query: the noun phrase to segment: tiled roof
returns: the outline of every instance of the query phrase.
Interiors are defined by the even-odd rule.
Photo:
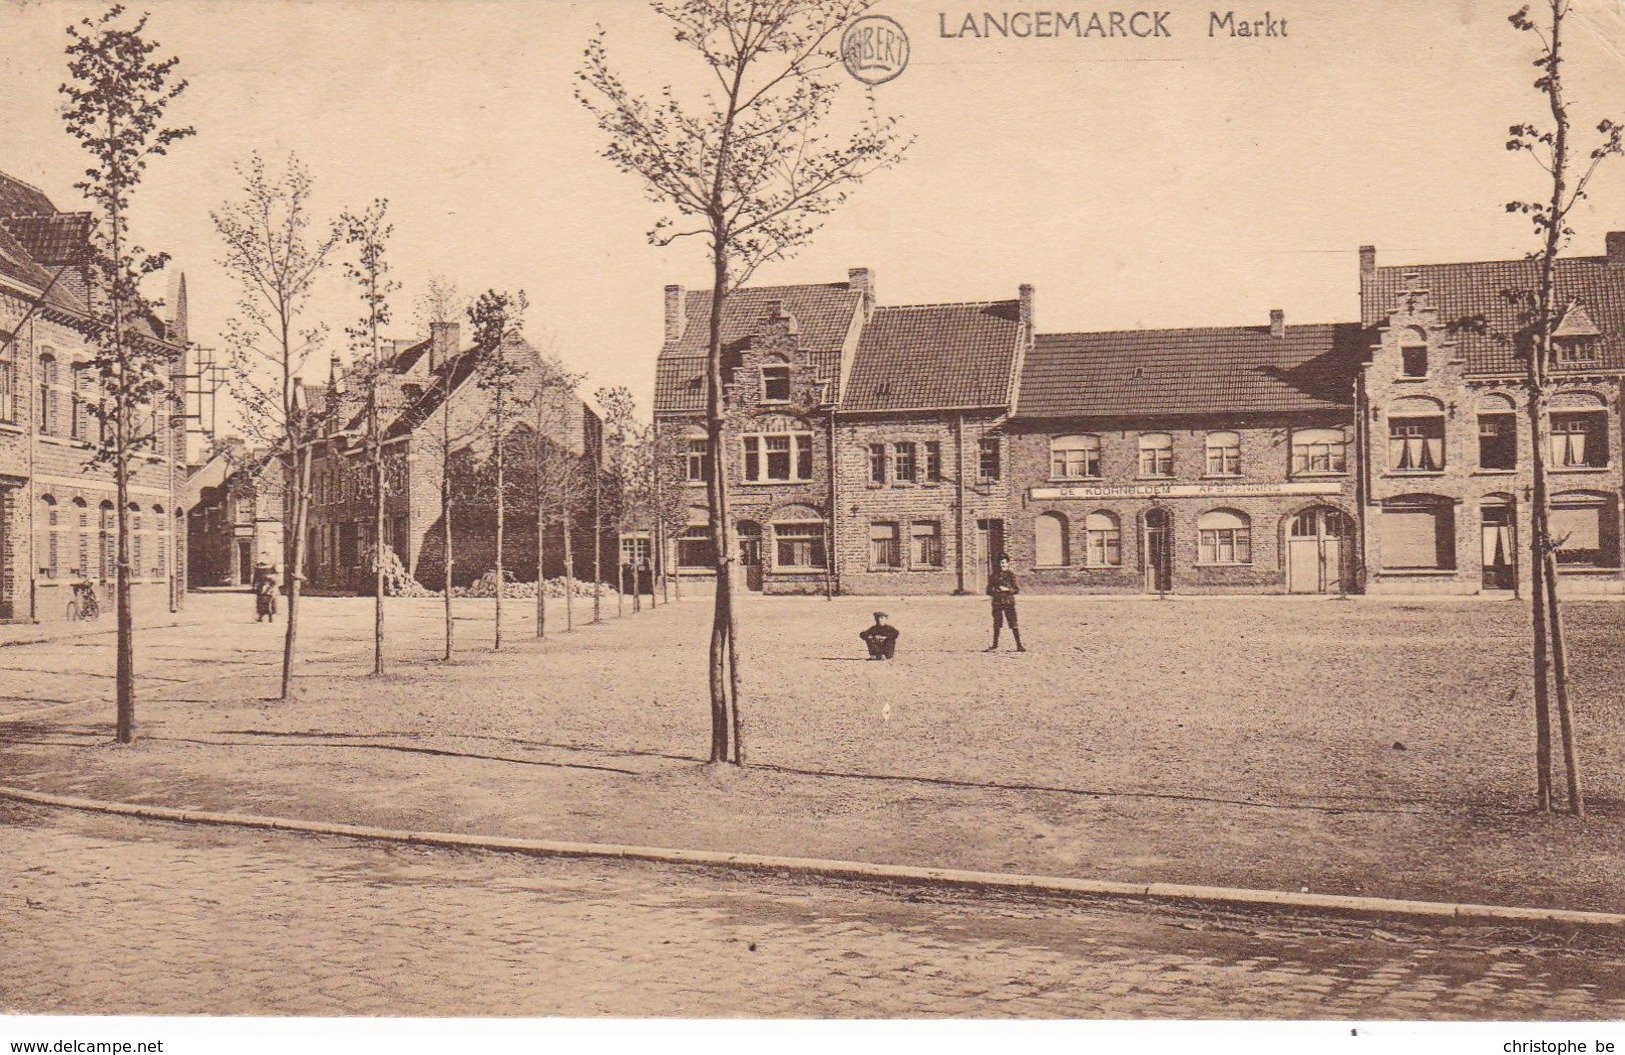
[[[6,217],[2,222],[38,263],[48,266],[72,265],[83,262],[93,220],[89,213],[66,213],[62,214]]]
[[[796,318],[798,326],[798,347],[807,354],[819,377],[832,382],[831,393],[839,381],[841,355],[862,295],[844,283],[741,288],[726,298],[722,322],[723,362],[737,361],[740,352],[768,313],[770,303],[778,301],[782,311]],[[684,300],[685,328],[679,340],[665,342],[658,358],[654,410],[658,413],[679,413],[703,411],[705,404],[704,378],[709,336],[710,290],[687,291]]]
[[[1009,406],[1012,371],[1021,335],[1018,301],[887,307],[877,308],[865,323],[841,404],[842,412],[871,412]]]
[[[1352,409],[1352,385],[1362,350],[1361,329],[1356,323],[1286,326],[1283,337],[1272,337],[1268,326],[1128,331],[1038,335],[1023,365],[1015,418],[1166,416],[1218,413],[1247,414]]]
[[[59,211],[45,194],[34,187],[4,173],[0,173],[0,216],[30,215],[34,216],[54,214]]]
[[[1362,320],[1368,325],[1381,324],[1394,309],[1408,274],[1418,274],[1418,287],[1427,290],[1442,322],[1455,329],[1458,348],[1469,373],[1488,375],[1522,374],[1524,366],[1504,337],[1516,330],[1516,311],[1502,291],[1536,289],[1537,263],[1527,260],[1379,267],[1373,278],[1362,283]],[[1561,258],[1556,264],[1556,305],[1560,309],[1577,299],[1601,334],[1598,361],[1575,369],[1625,369],[1625,267],[1611,266],[1605,256]]]
[[[420,395],[405,407],[386,428],[384,437],[386,441],[408,435],[423,424],[443,404],[449,393],[454,393],[475,373],[478,357],[471,349],[456,355],[446,362],[437,363],[434,370],[424,375]],[[359,427],[360,418],[350,426]]]

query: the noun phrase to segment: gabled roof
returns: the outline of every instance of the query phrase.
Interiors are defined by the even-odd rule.
[[[1381,325],[1396,307],[1398,296],[1405,288],[1405,275],[1415,274],[1442,322],[1453,330],[1468,373],[1494,376],[1521,375],[1525,367],[1507,337],[1517,331],[1516,310],[1503,291],[1536,290],[1539,266],[1532,260],[1513,260],[1381,267],[1362,283],[1362,320],[1369,326]],[[1597,361],[1577,366],[1554,365],[1554,370],[1625,370],[1625,267],[1609,264],[1607,256],[1559,258],[1555,273],[1555,303],[1561,307],[1577,301],[1599,336]]]
[[[1,221],[38,263],[47,266],[59,266],[79,264],[84,261],[93,221],[90,213],[64,213],[62,214],[18,216],[8,217]]]
[[[844,282],[835,284],[747,287],[732,291],[725,301],[721,333],[725,363],[734,362],[767,315],[772,302],[778,302],[783,313],[795,316],[798,326],[798,348],[807,355],[819,378],[830,382],[832,397],[839,398],[834,389],[839,383],[842,354],[863,295]],[[654,409],[656,413],[702,412],[705,405],[704,377],[709,338],[710,290],[687,291],[683,305],[684,329],[678,340],[665,342],[658,358]]]
[[[1012,374],[1022,334],[1019,301],[883,307],[874,310],[863,329],[841,404],[841,412],[878,412],[940,409],[1006,407],[1010,404]]]
[[[9,217],[23,215],[37,216],[55,214],[59,211],[45,194],[33,186],[0,171],[0,216]]]
[[[1235,415],[1353,410],[1353,382],[1362,351],[1361,327],[1353,323],[1286,326],[1282,337],[1272,337],[1269,326],[1126,331],[1038,335],[1023,364],[1015,418],[1160,417],[1217,414]]]
[[[475,350],[471,348],[456,355],[446,362],[436,364],[434,369],[423,376],[421,393],[413,400],[406,404],[385,429],[384,436],[385,441],[407,436],[427,421],[451,394],[459,390],[475,373],[478,359]],[[350,425],[357,428],[357,422]]]

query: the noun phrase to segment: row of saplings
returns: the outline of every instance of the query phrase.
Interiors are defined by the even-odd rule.
[[[387,549],[383,572],[385,596],[412,598],[437,598],[442,596],[442,591],[428,588],[416,579],[393,551]],[[595,595],[595,585],[592,581],[559,577],[542,581],[545,596],[563,598],[572,588],[575,596],[589,598]],[[491,569],[468,586],[451,586],[451,596],[455,598],[493,598],[496,593],[496,573]],[[535,598],[538,583],[533,582],[514,582],[510,580],[505,586],[504,597]],[[601,595],[615,595],[614,586],[598,585]]]

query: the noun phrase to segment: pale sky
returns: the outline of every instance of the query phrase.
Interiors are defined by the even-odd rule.
[[[1503,213],[1506,199],[1542,194],[1543,171],[1503,149],[1508,124],[1542,117],[1541,97],[1530,88],[1534,39],[1507,26],[1507,0],[1271,0],[1271,15],[1288,20],[1286,38],[1247,40],[1208,37],[1210,7],[1171,0],[1168,40],[944,39],[967,13],[1082,9],[1020,0],[964,7],[933,0],[880,0],[912,38],[909,69],[873,93],[918,138],[904,165],[873,177],[798,257],[762,272],[761,283],[842,281],[853,265],[875,269],[882,304],[1013,298],[1020,282],[1035,283],[1040,331],[1260,323],[1278,306],[1292,323],[1356,319],[1356,247],[1375,243],[1381,263],[1518,257],[1533,245],[1526,220]],[[600,21],[629,81],[652,90],[705,83],[691,55],[661,43],[662,27],[640,0],[349,0],[157,0],[149,28],[192,84],[171,115],[199,132],[154,163],[138,200],[137,237],[170,252],[188,280],[193,339],[215,346],[236,294],[223,273],[209,211],[237,192],[232,167],[256,149],[275,159],[296,151],[313,171],[324,213],[388,197],[397,231],[389,256],[406,287],[396,300],[396,336],[412,337],[412,302],[431,272],[446,273],[470,293],[491,286],[528,291],[531,331],[555,334],[559,353],[595,386],[628,384],[647,409],[660,334],[663,285],[708,286],[703,246],[650,247],[644,234],[658,214],[636,181],[600,158],[603,137],[572,95],[583,46]],[[72,184],[84,164],[58,117],[65,25],[102,5],[36,0],[0,0],[0,168],[44,189],[63,208],[77,207]],[[1625,118],[1625,2],[1577,0],[1569,34],[1570,96],[1587,133],[1601,117]],[[1625,228],[1625,162],[1615,162],[1597,182],[1574,251],[1598,254],[1605,230]],[[355,302],[334,269],[320,306],[336,333],[353,317]]]

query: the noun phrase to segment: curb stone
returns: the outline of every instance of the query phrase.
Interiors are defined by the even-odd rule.
[[[1453,903],[1180,884],[1125,882],[744,853],[427,832],[123,803],[56,795],[0,785],[0,798],[33,805],[149,820],[235,827],[457,849],[472,849],[553,857],[612,859],[904,883],[1049,896],[1086,896],[1158,902],[1196,902],[1220,905],[1318,910],[1348,914],[1440,920],[1544,923],[1625,930],[1625,914],[1576,910]]]

